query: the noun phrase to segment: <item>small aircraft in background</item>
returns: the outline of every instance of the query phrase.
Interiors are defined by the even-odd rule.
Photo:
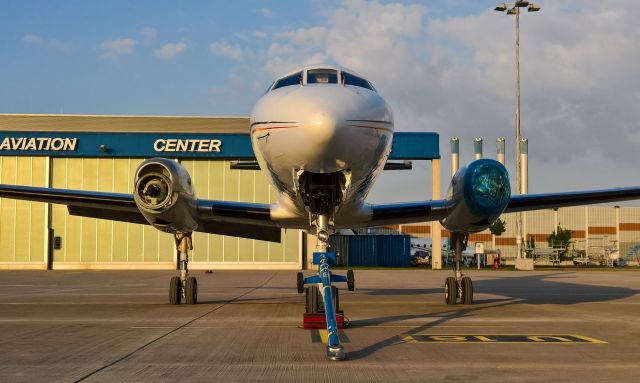
[[[298,275],[298,291],[303,292],[304,285],[317,285],[324,302],[328,335],[327,357],[334,360],[344,359],[345,353],[338,337],[333,296],[334,282],[347,282],[350,291],[354,288],[353,272],[349,272],[347,277],[331,274],[331,252],[327,250],[329,237],[337,230],[351,228],[433,221],[439,221],[452,233],[451,242],[455,255],[455,273],[445,280],[444,296],[447,304],[471,304],[473,300],[473,285],[470,278],[462,275],[460,265],[468,234],[486,230],[502,213],[636,199],[640,199],[640,187],[632,187],[589,191],[512,196],[507,169],[500,163],[490,159],[479,159],[460,169],[453,177],[445,199],[387,204],[369,204],[365,200],[390,153],[394,132],[394,122],[391,108],[368,80],[348,69],[329,65],[313,65],[291,72],[275,81],[264,96],[259,99],[252,112],[250,132],[253,147],[260,169],[267,173],[280,198],[273,205],[198,199],[188,171],[178,163],[168,158],[151,158],[144,161],[135,173],[133,194],[124,194],[6,185],[0,185],[0,197],[68,205],[69,214],[81,216],[152,225],[159,230],[173,234],[180,254],[181,274],[170,280],[170,303],[197,303],[197,280],[188,274],[188,252],[192,247],[191,232],[204,232],[278,242],[282,228],[302,229],[318,237],[318,246],[314,258],[319,267],[318,275],[306,278]]]

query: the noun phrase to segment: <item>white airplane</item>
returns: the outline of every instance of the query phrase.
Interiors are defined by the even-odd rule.
[[[317,236],[319,245],[313,259],[319,266],[318,276],[304,278],[298,273],[298,293],[306,290],[308,300],[320,294],[324,307],[329,338],[326,355],[334,361],[346,356],[337,334],[334,301],[335,288],[332,282],[347,282],[350,291],[355,287],[351,270],[346,277],[331,274],[330,267],[334,254],[328,250],[328,238],[338,229],[439,220],[451,232],[456,258],[455,274],[445,281],[445,300],[447,304],[470,304],[474,301],[472,280],[462,275],[460,268],[461,254],[469,234],[487,229],[502,213],[636,199],[640,199],[640,187],[633,187],[577,192],[511,196],[508,174],[504,166],[497,161],[486,159],[473,161],[454,175],[446,199],[393,204],[371,205],[364,201],[389,156],[394,132],[394,124],[392,110],[368,80],[347,69],[329,65],[314,65],[294,71],[276,80],[254,107],[251,118],[251,140],[260,168],[267,172],[280,197],[274,205],[197,199],[189,173],[178,163],[166,158],[152,158],[144,161],[135,172],[134,195],[7,185],[0,185],[0,197],[64,204],[72,215],[148,224],[174,235],[181,259],[181,275],[173,277],[170,284],[170,303],[179,304],[184,297],[186,303],[197,303],[197,280],[188,274],[188,252],[191,248],[191,233],[197,231],[279,242],[280,228],[302,229]]]

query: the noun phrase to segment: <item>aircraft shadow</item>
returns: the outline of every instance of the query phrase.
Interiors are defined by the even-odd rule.
[[[554,274],[543,274],[502,277],[474,281],[474,291],[483,294],[492,294],[518,300],[518,303],[533,304],[574,304],[610,301],[626,298],[638,294],[640,290],[631,288],[578,283],[568,280],[573,276],[577,277],[576,273],[556,273]]]
[[[621,299],[640,293],[640,290],[630,288],[577,283],[567,280],[573,273],[522,275],[505,277],[492,275],[489,279],[473,280],[475,294],[489,294],[505,297],[499,300],[516,300],[520,303],[533,304],[573,304],[606,301]],[[437,294],[443,294],[444,288],[414,289],[392,289],[384,288],[382,289],[367,289],[364,294],[374,296]],[[475,303],[482,303],[482,299],[475,299]]]
[[[505,297],[501,298],[475,299],[473,306],[447,306],[456,309],[415,315],[399,315],[352,321],[353,327],[369,325],[379,325],[401,321],[436,318],[430,322],[402,331],[406,334],[417,334],[442,325],[450,321],[479,314],[483,310],[492,309],[514,305],[527,304],[539,305],[544,304],[554,304],[565,305],[611,301],[626,298],[640,293],[639,289],[576,283],[567,281],[567,277],[573,273],[562,273],[560,274],[542,274],[507,277],[498,277],[474,281],[474,293],[479,294],[490,294]],[[354,360],[364,358],[373,354],[382,349],[403,343],[399,336],[395,335],[388,338],[358,350],[349,350],[348,359]],[[417,289],[371,289],[365,295],[404,295],[405,291],[408,295],[417,294]],[[443,290],[427,289],[421,290],[423,294],[438,293],[443,294]],[[562,280],[553,280],[561,276]],[[443,306],[447,307],[443,301]]]

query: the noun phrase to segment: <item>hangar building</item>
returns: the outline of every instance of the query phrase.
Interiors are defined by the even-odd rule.
[[[59,115],[0,115],[0,183],[123,193],[132,193],[133,176],[137,167],[145,158],[159,156],[176,159],[190,171],[198,198],[265,203],[274,203],[278,197],[261,171],[239,168],[237,161],[255,161],[249,137],[249,119],[240,117],[79,116]],[[173,237],[150,226],[80,217],[69,215],[65,206],[0,198],[0,269],[176,269],[177,260]],[[305,267],[307,251],[306,235],[301,230],[283,230],[281,243],[275,243],[194,232],[194,248],[189,263],[191,269],[300,269]],[[435,165],[432,180],[435,190],[440,188],[438,135],[434,133],[398,133],[395,138],[391,158],[407,160],[433,160]]]
[[[640,207],[610,206],[590,206],[588,207],[571,207],[556,209],[549,209],[527,212],[525,220],[525,236],[528,249],[534,248],[545,248],[549,246],[547,239],[558,227],[572,232],[572,237],[571,249],[583,251],[590,255],[599,255],[608,248],[618,249],[620,257],[634,264],[640,264]],[[469,235],[469,246],[473,246],[479,242],[483,243],[483,249],[499,249],[507,264],[513,264],[517,255],[515,222],[516,218],[516,213],[507,213],[500,217],[506,224],[506,230],[501,236],[493,236],[489,230]],[[380,233],[402,233],[421,238],[431,238],[433,234],[432,223],[397,225],[390,225],[376,232]],[[441,236],[446,245],[449,235],[448,231],[442,230]]]

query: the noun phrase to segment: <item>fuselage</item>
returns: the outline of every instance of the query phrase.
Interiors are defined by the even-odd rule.
[[[316,174],[341,173],[345,180],[344,192],[335,213],[335,228],[352,224],[350,217],[361,207],[377,176],[382,169],[391,150],[394,128],[392,111],[386,102],[367,81],[345,69],[324,65],[305,68],[289,74],[276,81],[265,95],[256,103],[251,116],[251,135],[253,148],[261,168],[268,173],[281,198],[280,204],[283,208],[283,217],[277,217],[286,225],[287,220],[295,221],[308,220],[308,211],[301,197],[298,183],[300,175],[305,172]]]

